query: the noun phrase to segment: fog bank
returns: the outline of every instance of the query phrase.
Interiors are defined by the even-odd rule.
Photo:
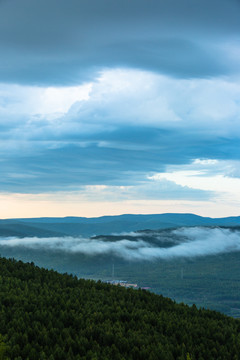
[[[123,234],[116,241],[112,240],[105,241],[104,238],[95,239],[79,237],[65,237],[43,238],[31,237],[33,238],[0,238],[0,245],[5,247],[38,250],[60,251],[68,253],[77,253],[91,256],[106,255],[113,255],[128,260],[144,260],[171,259],[183,257],[188,258],[238,251],[240,250],[240,231],[233,231],[229,229],[194,227],[192,228],[181,228],[167,232],[159,232],[148,234],[149,239],[154,237],[155,241],[154,244],[146,240],[146,233],[129,233],[128,236],[132,236],[132,239],[125,239]],[[172,240],[172,246],[164,248],[164,241]]]

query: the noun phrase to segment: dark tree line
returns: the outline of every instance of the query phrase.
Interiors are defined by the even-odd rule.
[[[83,279],[39,268],[31,264],[0,258],[0,359],[8,358],[12,360],[114,360],[187,360],[235,360],[240,359],[240,322],[217,312],[189,307],[183,304],[177,304],[169,299],[146,291],[128,289]]]

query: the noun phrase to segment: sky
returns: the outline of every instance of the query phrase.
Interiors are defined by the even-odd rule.
[[[210,217],[240,216],[240,3],[236,0],[112,0],[0,0],[0,218],[51,216],[84,216],[89,217],[127,213],[162,213],[169,212],[192,213]]]

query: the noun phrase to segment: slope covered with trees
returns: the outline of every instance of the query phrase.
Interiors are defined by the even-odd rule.
[[[0,242],[0,254],[5,257],[18,259],[27,262],[33,262],[41,267],[55,270],[62,273],[71,273],[81,278],[99,280],[125,280],[130,283],[136,283],[141,287],[150,287],[152,292],[169,297],[177,302],[183,302],[189,305],[196,304],[196,306],[219,311],[233,317],[240,318],[240,251],[235,247],[236,251],[204,256],[188,257],[175,257],[167,259],[154,259],[150,261],[143,259],[135,260],[119,257],[119,248],[117,253],[113,251],[100,253],[96,251],[103,245],[103,249],[111,243],[121,245],[121,241],[129,240],[135,246],[138,241],[143,241],[150,246],[167,249],[186,241],[169,230],[160,230],[156,231],[146,230],[137,234],[121,235],[96,236],[86,240],[86,248],[93,251],[85,255],[74,248],[69,252],[71,241],[74,246],[80,244],[81,240],[64,238],[58,239],[51,238],[47,239],[29,239],[30,245],[28,243],[28,239],[13,239],[12,246],[7,245],[8,240],[11,245],[11,239],[7,239]],[[239,233],[239,227],[229,229],[217,228],[220,233],[225,230],[232,234]],[[227,235],[224,242],[229,243],[229,239]],[[238,234],[239,239],[236,238],[236,244],[240,242],[240,238]],[[212,232],[214,228],[204,228]],[[90,247],[92,240],[95,245]],[[206,241],[206,248],[210,242]],[[32,240],[35,246],[31,246]],[[191,249],[191,242],[188,249]],[[61,241],[64,246],[60,246]]]
[[[109,359],[133,359],[184,360],[188,359],[201,360],[236,360],[240,358],[240,322],[219,313],[175,303],[167,298],[141,290],[124,289],[120,287],[89,280],[84,280],[65,274],[38,268],[33,263],[29,264],[0,258],[0,329],[1,333],[0,342],[0,359],[5,350],[5,357],[15,360],[34,360]]]

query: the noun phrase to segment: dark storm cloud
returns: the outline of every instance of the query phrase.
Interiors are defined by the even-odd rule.
[[[22,0],[0,1],[0,55],[1,59],[0,76],[0,82],[13,82],[37,84],[73,84],[93,78],[102,68],[123,67],[140,68],[169,74],[179,77],[199,77],[230,73],[233,66],[225,49],[221,48],[222,44],[235,42],[239,40],[239,14],[240,6],[237,1],[226,0],[202,1],[192,0],[172,1],[154,0],[123,0],[119,1],[105,0],[72,0],[68,1],[60,0]]]
[[[74,139],[68,139],[68,145],[60,140],[56,143],[52,140],[44,142],[29,141],[18,145],[17,149],[10,149],[9,155],[5,154],[0,163],[1,169],[0,185],[2,191],[25,192],[41,192],[75,190],[82,186],[89,185],[128,186],[140,186],[146,181],[146,175],[150,175],[156,172],[164,172],[167,165],[182,165],[191,163],[192,159],[200,157],[207,158],[224,159],[229,157],[239,159],[239,140],[219,139],[214,140],[210,137],[196,135],[173,131],[162,131],[158,129],[150,129],[129,127],[125,127],[103,135],[100,142],[92,135],[88,136],[75,135]],[[188,189],[173,188],[175,199],[183,195],[187,198]],[[201,191],[189,190],[189,196],[203,198],[204,196]],[[146,189],[150,198],[154,198],[153,193],[149,194],[149,189]],[[155,191],[154,186],[150,184],[150,190]],[[159,197],[156,190],[155,198]],[[178,190],[181,195],[176,195]]]

